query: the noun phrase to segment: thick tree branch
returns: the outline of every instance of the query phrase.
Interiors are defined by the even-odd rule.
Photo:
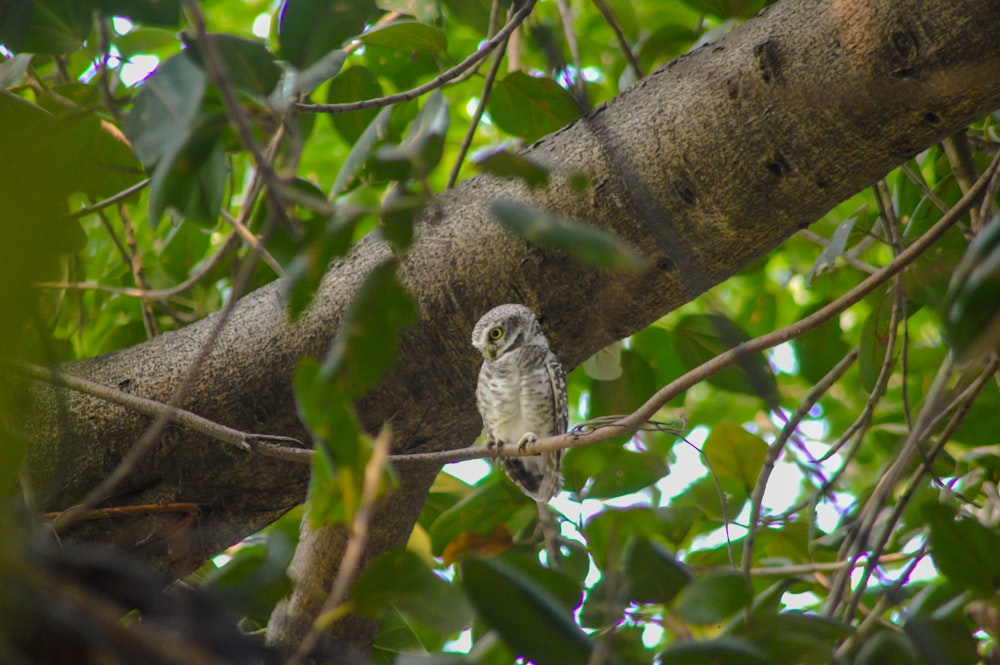
[[[1000,105],[1000,7],[980,0],[939,3],[922,0],[782,0],[720,41],[675,60],[578,121],[530,146],[526,154],[560,173],[585,172],[592,183],[582,195],[560,176],[539,192],[512,181],[478,176],[435,198],[428,207],[400,275],[420,304],[420,320],[402,336],[399,364],[358,404],[359,417],[371,432],[390,421],[395,435],[394,453],[446,450],[468,446],[481,428],[472,397],[478,359],[467,340],[472,325],[485,310],[504,302],[522,302],[537,311],[561,361],[570,368],[612,341],[634,332],[732,275],[894,167]],[[151,454],[108,499],[118,505],[190,502],[205,507],[198,521],[179,531],[169,515],[138,515],[78,524],[70,536],[115,542],[176,573],[188,572],[212,553],[265,525],[304,499],[309,470],[299,463],[260,459],[181,428],[168,427]],[[384,241],[372,234],[330,269],[311,310],[295,323],[288,322],[278,281],[238,302],[186,399],[176,406],[240,431],[265,432],[307,440],[295,409],[291,378],[299,358],[324,355],[346,309],[367,274],[391,254]],[[59,511],[76,503],[115,469],[147,425],[148,417],[71,390],[34,382],[29,388],[37,408],[20,425],[33,438],[28,464],[41,511]],[[538,250],[505,233],[488,212],[495,200],[517,200],[606,228],[646,252],[653,268],[637,275],[590,270],[563,253]],[[112,354],[63,366],[60,371],[110,386],[127,384],[134,395],[166,403],[218,323],[218,316]],[[293,610],[278,621],[291,645],[311,624],[318,609],[304,596],[312,589],[328,589],[346,541],[343,530],[307,532],[296,556],[296,571],[320,571],[288,605]],[[432,465],[410,465],[401,475],[401,487],[372,518],[366,561],[384,548],[404,542],[437,469]],[[343,623],[357,641],[366,639],[355,624]]]

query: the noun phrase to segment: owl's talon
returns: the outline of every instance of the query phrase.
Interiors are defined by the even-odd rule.
[[[538,438],[536,434],[532,432],[528,432],[523,434],[518,443],[517,446],[518,451],[523,452],[537,441]]]

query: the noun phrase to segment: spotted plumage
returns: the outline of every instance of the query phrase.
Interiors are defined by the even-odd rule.
[[[476,394],[478,407],[483,419],[487,436],[487,445],[516,444],[523,450],[537,439],[566,432],[568,425],[568,409],[565,372],[550,348],[536,316],[525,305],[507,304],[492,309],[481,318],[473,330],[472,343],[483,355],[484,361],[480,370]],[[540,503],[548,502],[559,490],[561,485],[560,465],[561,451],[552,451],[533,456],[502,458],[501,463],[509,477],[528,495]]]

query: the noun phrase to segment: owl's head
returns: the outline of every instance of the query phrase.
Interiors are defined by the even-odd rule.
[[[531,344],[548,346],[537,318],[529,308],[519,304],[506,304],[495,307],[482,316],[474,328],[471,342],[489,360],[495,360],[512,350]]]

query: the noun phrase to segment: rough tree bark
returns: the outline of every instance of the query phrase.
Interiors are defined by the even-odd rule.
[[[671,62],[580,120],[528,148],[527,155],[562,172],[583,171],[592,185],[581,195],[561,179],[534,193],[515,182],[480,176],[434,199],[418,226],[418,238],[400,272],[420,304],[420,320],[402,336],[399,364],[357,405],[361,419],[372,430],[392,420],[395,452],[440,450],[468,445],[481,428],[472,397],[478,359],[467,341],[471,326],[484,311],[502,302],[523,302],[539,313],[559,358],[570,368],[613,340],[627,336],[730,276],[889,170],[1000,104],[1000,4],[986,0],[782,0],[720,41]],[[255,456],[172,426],[151,455],[104,505],[192,502],[202,507],[197,517],[160,515],[80,524],[70,536],[116,543],[177,574],[185,573],[222,548],[269,523],[304,499],[309,467]],[[306,438],[295,411],[291,379],[298,358],[323,355],[363,277],[390,253],[377,237],[369,237],[330,269],[312,309],[294,326],[286,320],[278,282],[248,295],[237,306],[183,407],[233,428]],[[24,423],[34,442],[28,458],[37,502],[46,511],[65,509],[106,476],[142,432],[149,419],[81,394],[35,383],[31,388],[37,407]],[[487,210],[499,198],[523,201],[609,229],[647,254],[651,268],[637,275],[587,269],[563,253],[538,250],[502,232]],[[218,317],[109,355],[66,365],[61,370],[153,399],[167,400]],[[311,620],[334,573],[344,540],[340,531],[305,532],[293,566],[301,586],[272,619],[272,642],[294,646]],[[406,539],[436,469],[406,467],[400,490],[386,502],[373,525],[369,556]],[[362,646],[371,634],[354,626],[333,635]]]

